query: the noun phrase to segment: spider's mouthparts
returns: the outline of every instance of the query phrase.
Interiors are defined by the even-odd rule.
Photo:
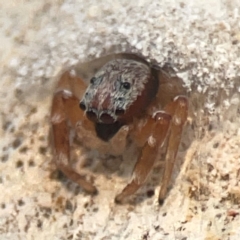
[[[115,122],[115,120],[110,114],[106,113],[102,113],[100,116],[100,120],[101,122],[106,124],[110,124]]]

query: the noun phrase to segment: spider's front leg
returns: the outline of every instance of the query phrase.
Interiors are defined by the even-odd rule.
[[[159,146],[161,146],[166,138],[170,126],[171,120],[171,115],[162,111],[160,111],[155,113],[153,117],[149,118],[144,126],[137,133],[135,137],[140,142],[145,142],[142,152],[134,168],[131,181],[122,191],[122,192],[115,197],[115,203],[121,203],[126,197],[131,195],[137,191],[146,180],[149,174],[153,167],[158,151]]]
[[[74,76],[71,76],[69,72],[65,72],[62,76],[59,82],[59,88],[54,95],[52,104],[51,117],[53,140],[54,160],[57,166],[68,178],[77,183],[86,191],[93,194],[97,192],[97,189],[90,183],[85,180],[84,177],[74,171],[69,165],[70,156],[69,123],[75,128],[77,121],[83,121],[83,115],[79,108],[79,99],[75,96],[71,90],[71,84],[77,81],[78,87],[86,88],[84,84],[81,79]],[[67,86],[66,90],[63,86]],[[70,85],[70,90],[68,89]]]
[[[165,164],[161,187],[158,200],[160,205],[162,205],[164,201],[169,183],[170,182],[173,169],[181,138],[183,127],[187,119],[188,113],[188,101],[186,97],[184,96],[178,96],[174,98],[174,100],[167,105],[164,110],[172,116],[172,120],[171,124],[170,133],[167,146],[167,150],[165,160]]]

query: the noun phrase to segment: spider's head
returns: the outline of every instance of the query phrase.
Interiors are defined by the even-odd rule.
[[[92,121],[96,123],[112,124],[118,121],[121,122],[126,122],[131,118],[140,114],[144,110],[155,95],[158,85],[155,80],[153,80],[151,69],[148,65],[134,60],[124,59],[117,59],[109,62],[100,69],[90,81],[90,83],[80,102],[80,108],[85,111],[88,118]]]

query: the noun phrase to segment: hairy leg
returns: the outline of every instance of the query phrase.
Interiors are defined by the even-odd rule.
[[[188,102],[186,97],[182,96],[178,96],[174,98],[173,102],[169,103],[165,108],[165,111],[169,113],[172,117],[172,119],[169,138],[168,141],[167,150],[165,160],[165,164],[164,171],[162,179],[161,187],[158,200],[160,205],[162,205],[164,201],[169,183],[171,179],[172,173],[176,158],[177,153],[181,138],[183,127],[187,119],[188,111]]]
[[[159,146],[161,146],[166,138],[170,124],[171,120],[171,116],[164,112],[158,112],[154,114],[154,116],[149,118],[146,123],[142,128],[142,136],[146,136],[146,133],[148,133],[148,137],[145,140],[145,144],[142,150],[142,152],[134,168],[132,175],[132,179],[130,183],[123,189],[121,193],[116,196],[115,202],[120,203],[128,196],[129,196],[136,192],[142,185],[146,180],[149,174],[153,167],[155,161]]]
[[[79,102],[78,98],[75,97],[70,90],[63,89],[56,92],[53,98],[51,114],[51,119],[53,139],[54,159],[57,166],[68,178],[77,183],[86,191],[93,194],[97,192],[97,190],[92,184],[87,182],[84,177],[77,173],[69,167],[70,153],[69,125],[70,123],[73,126],[75,126],[77,122],[83,119],[83,115],[78,106]],[[71,76],[64,73],[60,81],[60,86],[65,80],[66,82],[65,86],[71,79]]]

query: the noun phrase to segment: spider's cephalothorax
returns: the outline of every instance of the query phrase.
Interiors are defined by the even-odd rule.
[[[133,117],[138,116],[143,112],[155,96],[158,89],[158,81],[152,73],[152,69],[146,64],[141,62],[127,59],[117,59],[111,61],[102,67],[90,81],[90,83],[80,103],[80,108],[85,111],[88,118],[95,123],[106,124],[113,124],[117,122],[123,124],[128,121]]]

